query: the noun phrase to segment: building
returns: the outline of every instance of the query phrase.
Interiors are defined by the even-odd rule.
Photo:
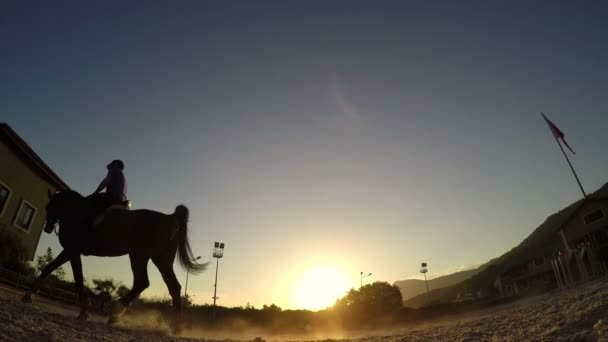
[[[543,242],[527,248],[526,258],[519,258],[520,262],[512,265],[498,275],[494,284],[501,296],[510,296],[533,292],[540,292],[556,288],[567,288],[598,277],[608,273],[608,183],[594,193],[572,204],[566,208],[548,218],[535,232],[541,237],[536,240]],[[545,232],[550,234],[546,236],[541,236]]]
[[[553,265],[558,283],[560,287],[566,287],[598,277],[608,271],[605,256],[605,252],[608,248],[608,205],[608,196],[600,194],[594,194],[577,203],[577,207],[566,219],[558,229],[558,233],[562,240],[562,249],[554,256]]]
[[[552,257],[540,256],[521,264],[511,268],[498,276],[495,284],[501,296],[506,297],[516,295],[543,292],[557,287],[558,285],[552,264]]]
[[[27,252],[27,258],[32,261],[41,235],[46,214],[44,209],[48,201],[48,191],[68,190],[69,188],[42,160],[21,137],[16,134],[8,124],[0,122],[0,231],[11,233],[18,238]]]

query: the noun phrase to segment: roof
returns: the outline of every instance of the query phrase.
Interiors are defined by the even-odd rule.
[[[563,229],[576,215],[583,206],[588,203],[608,200],[608,183],[599,189],[585,198],[576,202],[573,209],[563,220],[561,224],[557,227],[556,232]]]
[[[6,123],[0,123],[0,136],[4,137],[8,140],[10,147],[23,156],[35,167],[38,172],[42,174],[45,178],[60,190],[69,190],[69,186],[48,166],[18,134]]]

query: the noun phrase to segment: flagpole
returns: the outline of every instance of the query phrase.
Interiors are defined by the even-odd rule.
[[[569,159],[557,137],[553,134],[556,141],[566,160],[580,188],[585,199],[587,198],[586,192],[585,191],[579,179],[577,174],[574,169],[572,164]]]

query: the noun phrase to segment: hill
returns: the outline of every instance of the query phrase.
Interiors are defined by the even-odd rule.
[[[441,288],[437,287],[430,292],[433,303],[444,303],[454,301],[459,294],[481,291],[485,293],[490,293],[494,292],[493,283],[497,276],[513,267],[520,265],[533,258],[548,255],[562,249],[562,243],[557,233],[558,227],[583,203],[582,199],[573,203],[554,214],[550,216],[517,246],[499,257],[492,260],[481,267],[482,269],[457,283]],[[411,307],[418,307],[429,304],[425,294],[423,293],[404,301],[404,305]],[[608,197],[608,182],[596,191],[586,197],[591,198],[603,198]]]
[[[486,264],[473,269],[462,271],[428,280],[429,291],[450,286],[461,282],[482,271],[486,265]],[[404,301],[422,294],[426,295],[426,288],[425,281],[418,279],[409,279],[405,280],[400,280],[393,283],[400,288]]]

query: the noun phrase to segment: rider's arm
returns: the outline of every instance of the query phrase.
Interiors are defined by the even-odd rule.
[[[107,175],[101,182],[97,188],[95,192],[96,193],[98,193],[105,188],[111,179],[111,176],[109,172]]]

